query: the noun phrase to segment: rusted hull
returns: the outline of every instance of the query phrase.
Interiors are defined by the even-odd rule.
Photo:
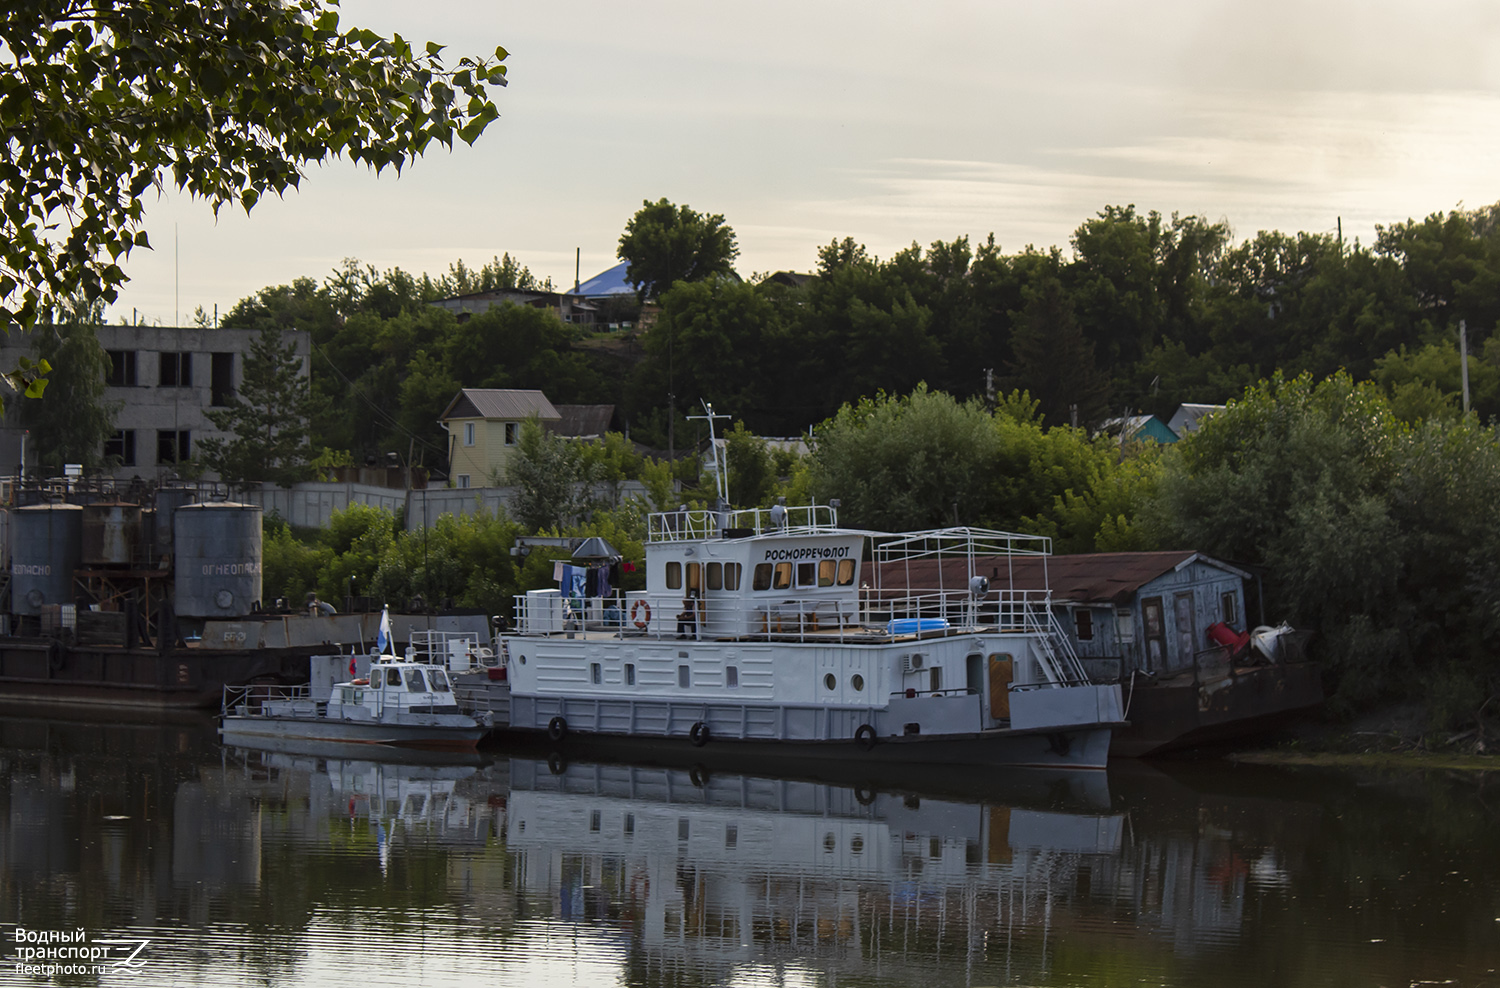
[[[0,700],[15,704],[167,709],[217,708],[221,704],[223,687],[256,681],[295,684],[308,681],[308,657],[321,649],[314,647],[244,650],[175,649],[162,656],[153,650],[76,646],[34,639],[0,639]]]
[[[1148,684],[1138,681],[1133,691],[1126,685],[1128,727],[1116,730],[1111,740],[1110,757],[1139,757],[1262,733],[1299,712],[1319,706],[1324,701],[1320,668],[1315,662],[1239,669],[1234,677],[1204,686],[1191,681]]]

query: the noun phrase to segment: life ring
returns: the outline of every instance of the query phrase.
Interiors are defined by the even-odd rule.
[[[861,750],[868,751],[873,750],[877,742],[876,732],[872,725],[866,723],[861,725],[855,730],[854,737],[855,743]]]
[[[700,721],[694,723],[691,727],[689,733],[689,739],[691,744],[696,747],[702,747],[706,745],[710,738],[710,729],[706,723]]]
[[[866,806],[870,805],[875,801],[876,793],[872,786],[865,784],[856,787],[853,791],[854,797],[859,805]]]
[[[358,678],[351,681],[351,685],[356,686],[364,686],[369,685],[369,680],[365,678]]]
[[[561,775],[566,772],[568,765],[567,761],[560,752],[553,751],[548,755],[547,762],[548,772],[553,775]]]
[[[630,614],[631,620],[637,629],[644,630],[648,627],[651,619],[651,610],[649,602],[643,599],[637,599],[632,606]],[[645,616],[640,616],[643,611]]]
[[[689,779],[692,785],[697,788],[703,788],[708,783],[710,776],[708,768],[700,762],[692,766],[689,771]]]
[[[554,716],[549,722],[547,728],[547,732],[549,739],[555,742],[560,741],[568,734],[568,725],[565,719],[561,716]]]

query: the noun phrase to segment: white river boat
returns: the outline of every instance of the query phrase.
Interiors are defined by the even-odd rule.
[[[839,527],[834,504],[731,511],[677,511],[650,515],[646,551],[647,591],[590,598],[549,589],[518,596],[515,628],[500,639],[508,661],[511,731],[544,732],[552,742],[604,741],[611,746],[727,746],[776,756],[993,767],[1105,768],[1112,728],[1123,724],[1120,687],[1091,683],[1052,616],[1049,590],[1013,589],[995,559],[1049,555],[1047,538],[965,528],[883,536]],[[937,587],[912,587],[910,575],[936,573]],[[994,572],[974,571],[980,556]],[[915,560],[937,560],[940,565],[909,566]]]
[[[369,675],[334,684],[324,700],[314,696],[310,687],[252,686],[226,687],[220,733],[224,743],[250,747],[263,746],[268,742],[331,742],[346,744],[472,749],[491,728],[485,720],[461,711],[447,673],[441,666],[382,655],[369,664]]]

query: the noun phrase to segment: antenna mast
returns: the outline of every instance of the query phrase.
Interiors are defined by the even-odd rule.
[[[710,449],[715,467],[716,477],[716,486],[721,505],[726,509],[729,505],[727,482],[727,448],[722,450],[716,438],[714,426],[714,419],[729,419],[728,415],[714,413],[711,404],[702,399],[705,414],[686,416],[689,420],[706,420],[710,431]]]

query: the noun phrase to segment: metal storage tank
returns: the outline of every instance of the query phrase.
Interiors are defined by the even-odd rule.
[[[84,566],[127,566],[137,561],[140,546],[142,513],[139,505],[125,502],[98,502],[83,506],[82,523],[82,544],[81,561]]]
[[[173,554],[173,520],[177,509],[193,502],[196,492],[196,488],[184,487],[162,487],[155,492],[154,535],[154,547],[156,558],[168,558]]]
[[[73,585],[74,573],[80,561],[83,507],[66,504],[45,504],[22,507],[12,513],[11,591],[13,612],[19,615],[38,616],[45,605],[74,603]]]
[[[175,609],[177,616],[205,618],[241,617],[249,614],[262,597],[262,507],[231,502],[209,502],[178,507],[173,520]]]

